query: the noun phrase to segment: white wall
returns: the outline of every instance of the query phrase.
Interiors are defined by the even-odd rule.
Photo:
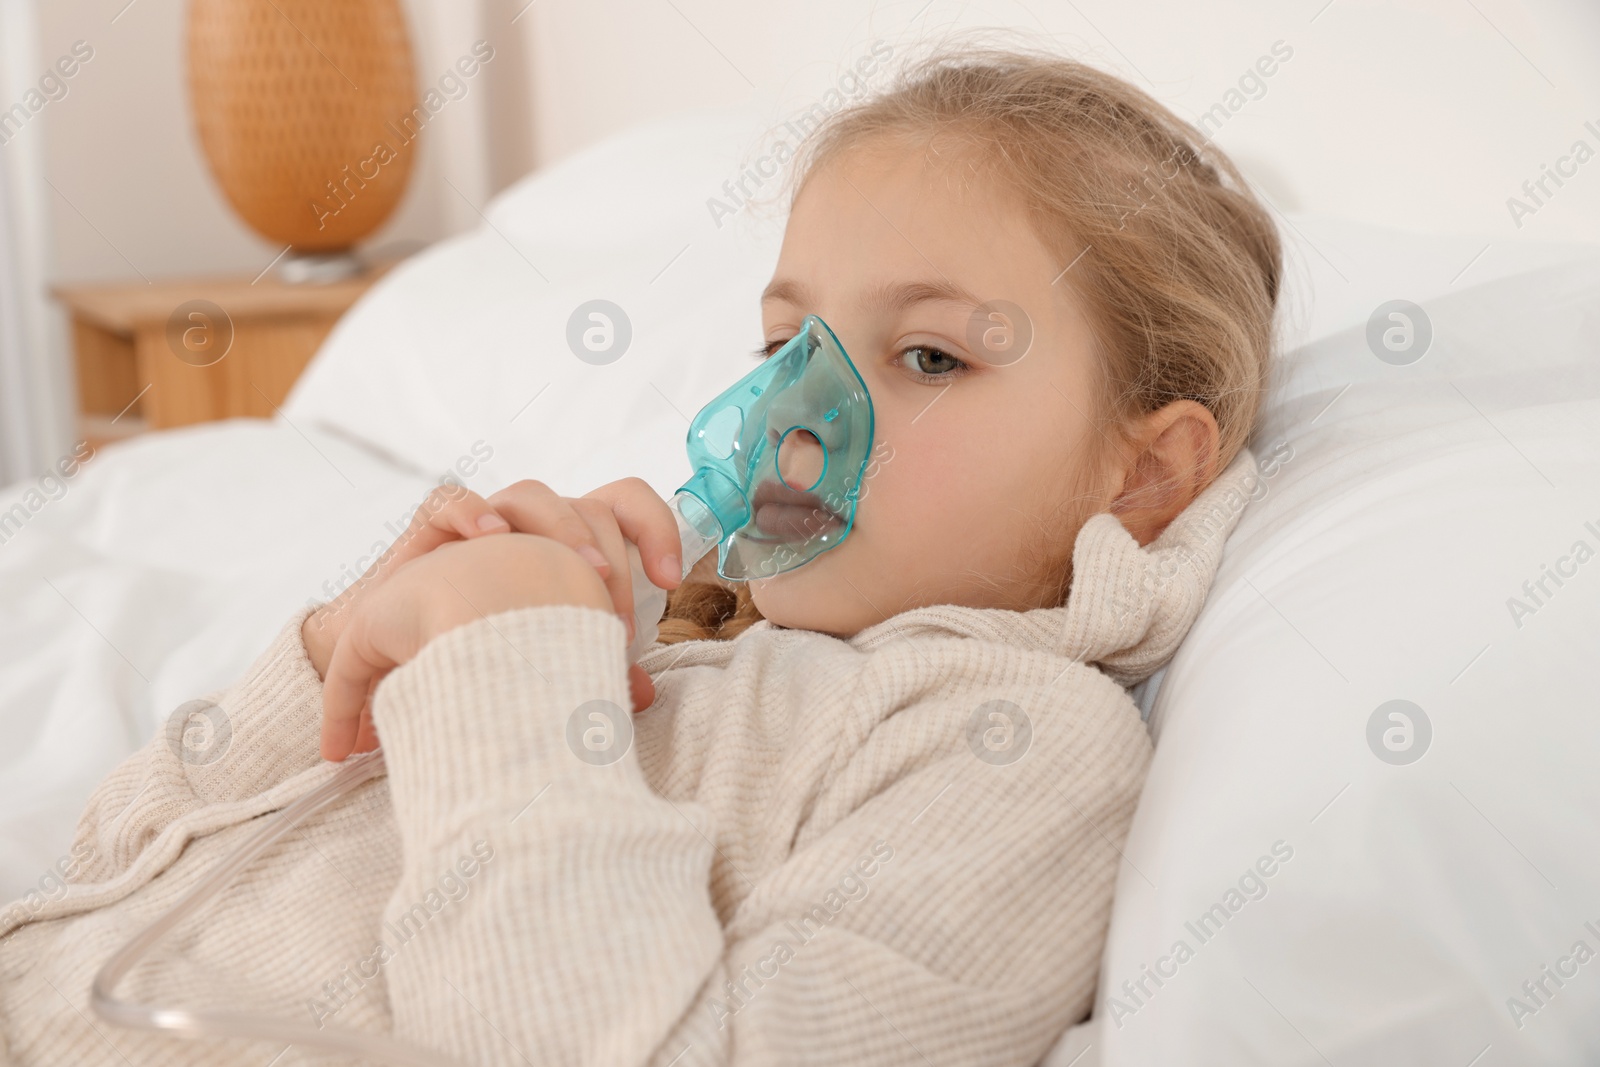
[[[475,223],[483,198],[535,164],[561,157],[635,121],[685,108],[754,102],[778,121],[808,103],[878,36],[904,51],[911,38],[967,26],[1007,25],[1120,70],[1192,119],[1219,99],[1280,38],[1295,53],[1217,135],[1279,207],[1332,211],[1407,228],[1480,232],[1494,242],[1571,236],[1600,242],[1600,159],[1586,165],[1518,230],[1505,201],[1582,136],[1600,148],[1584,121],[1600,122],[1600,5],[1583,0],[1215,0],[1200,5],[1180,0],[882,0],[810,0],[539,0],[512,22],[527,0],[408,0],[422,86],[480,35],[495,45],[498,55],[467,101],[442,113],[425,145],[413,189],[376,243],[427,242]],[[64,0],[48,0],[41,13],[42,66],[84,38],[96,51],[64,98],[40,114],[51,193],[53,277],[68,280],[259,270],[279,252],[236,220],[203,167],[185,97],[181,0]]]
[[[1600,242],[1600,159],[1592,163],[1517,230],[1504,201],[1584,135],[1599,150],[1600,137],[1583,131],[1586,118],[1600,127],[1600,7],[1591,0],[1290,0],[1027,0],[932,0],[774,2],[738,0],[539,0],[534,72],[540,106],[535,110],[540,158],[553,159],[646,115],[748,99],[770,102],[777,119],[803,104],[876,36],[896,43],[957,27],[1012,26],[1120,71],[1192,120],[1217,101],[1280,38],[1295,54],[1267,82],[1267,92],[1232,116],[1215,140],[1238,158],[1280,207],[1341,213],[1403,228],[1472,231],[1497,239],[1579,237]]]

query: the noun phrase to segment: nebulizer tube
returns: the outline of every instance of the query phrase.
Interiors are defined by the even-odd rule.
[[[327,782],[287,806],[173,905],[114,954],[99,970],[91,987],[90,1008],[105,1021],[125,1027],[166,1033],[189,1038],[259,1039],[346,1054],[405,1067],[462,1067],[459,1061],[440,1052],[382,1034],[329,1025],[318,1027],[277,1016],[220,1010],[167,1007],[119,1000],[112,995],[117,985],[155,945],[185,919],[191,919],[255,859],[301,823],[363,783],[385,772],[382,751],[376,750],[347,760]]]
[[[705,406],[690,426],[687,448],[693,475],[669,502],[678,527],[684,576],[712,548],[719,549],[718,574],[732,582],[770,576],[799,567],[842,542],[850,532],[873,441],[874,417],[867,387],[833,332],[816,316],[807,316],[798,333],[758,367]],[[313,1026],[276,1016],[142,1004],[115,998],[116,985],[179,923],[192,917],[274,844],[311,817],[386,770],[381,748],[346,760],[322,785],[285,807],[158,918],[115,953],[94,977],[90,1006],[102,1019],[117,1025],[186,1037],[269,1040],[409,1067],[448,1067],[460,1063],[447,1055],[397,1038],[333,1025]],[[635,636],[626,654],[631,664],[655,641],[668,594],[646,578],[636,546],[628,545],[635,598]],[[798,467],[784,461],[785,442],[805,442],[808,463]],[[819,469],[798,484],[793,471]]]
[[[677,524],[680,543],[681,577],[687,577],[694,565],[722,540],[722,528],[715,515],[692,493],[681,490],[667,502]],[[668,594],[652,582],[645,573],[638,547],[629,541],[627,548],[632,570],[635,635],[626,652],[627,662],[634,663],[654,643],[665,608]]]

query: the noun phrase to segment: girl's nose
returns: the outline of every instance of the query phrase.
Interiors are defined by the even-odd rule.
[[[785,434],[782,429],[769,431],[777,452],[776,463],[779,477],[786,486],[796,491],[804,492],[812,489],[822,475],[825,463],[825,452],[820,441],[814,433],[804,428],[795,428]]]

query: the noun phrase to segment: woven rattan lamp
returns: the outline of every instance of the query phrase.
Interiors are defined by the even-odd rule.
[[[291,247],[278,268],[286,280],[333,281],[361,270],[352,247],[386,221],[409,184],[417,126],[409,121],[416,102],[411,49],[398,0],[191,0],[188,29],[188,59],[191,100],[199,138],[212,171],[233,207],[253,229],[275,243]]]

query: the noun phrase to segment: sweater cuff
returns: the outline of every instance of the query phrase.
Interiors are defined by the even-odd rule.
[[[213,699],[192,701],[183,705],[184,720],[174,711],[163,728],[167,747],[203,799],[214,803],[255,795],[321,762],[318,752],[322,713],[322,683],[307,655],[302,636],[302,624],[314,608],[298,610],[240,679]]]
[[[385,755],[398,817],[433,822],[463,808],[484,805],[522,807],[554,781],[582,776],[594,782],[596,770],[613,772],[606,780],[642,779],[632,747],[632,719],[624,623],[612,613],[581,605],[542,605],[493,614],[455,628],[431,640],[418,655],[385,678],[374,695],[374,721]]]

